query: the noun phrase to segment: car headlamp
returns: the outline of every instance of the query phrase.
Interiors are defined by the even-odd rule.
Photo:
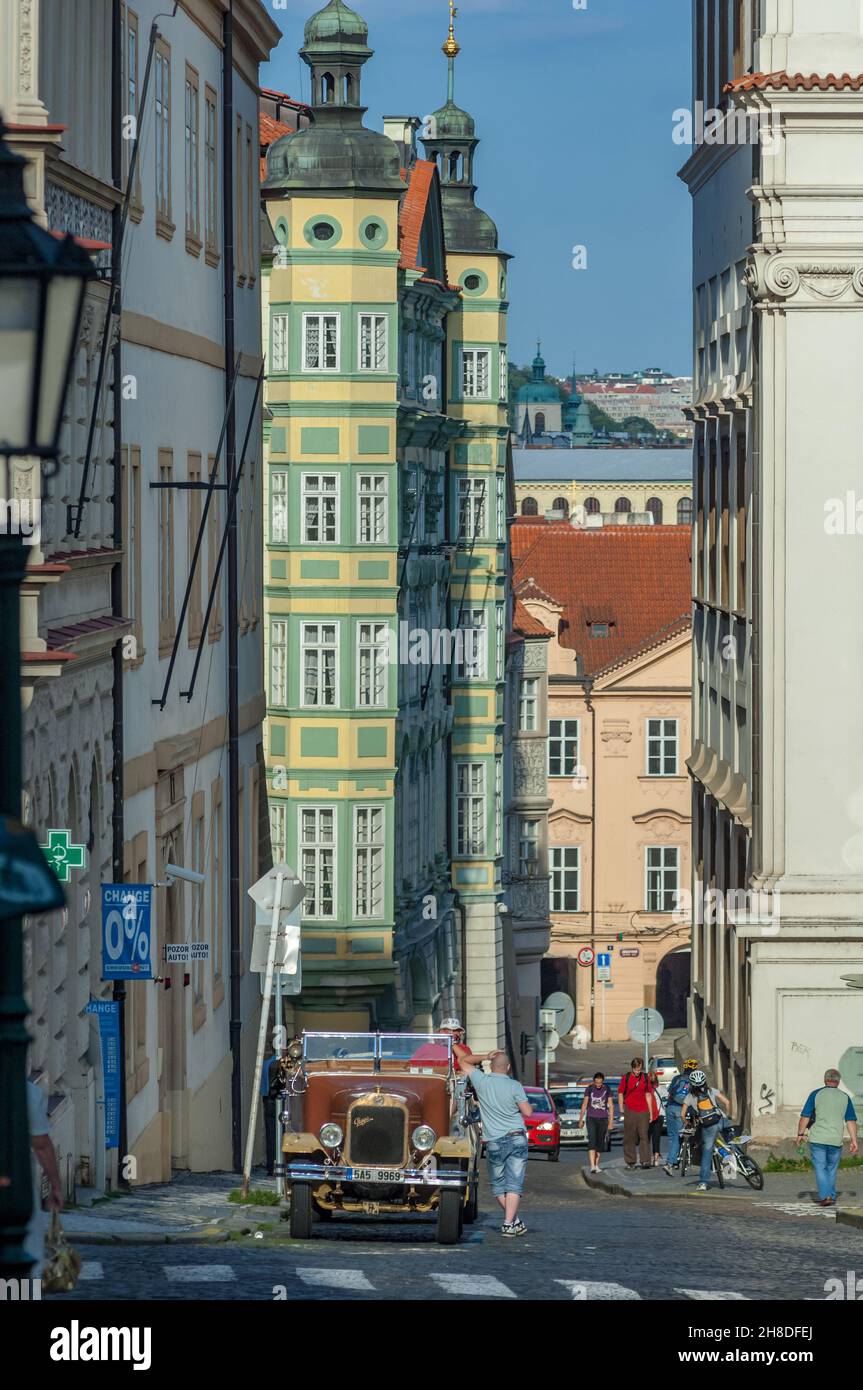
[[[319,1133],[320,1141],[326,1149],[334,1149],[340,1146],[343,1140],[343,1130],[339,1125],[333,1122],[328,1122],[321,1126]]]
[[[420,1152],[427,1152],[433,1149],[437,1137],[435,1132],[429,1125],[420,1125],[413,1132],[411,1138],[411,1142],[414,1149]]]
[[[537,1128],[541,1131],[550,1131],[554,1129],[554,1124],[551,1122],[544,1122],[539,1124]]]

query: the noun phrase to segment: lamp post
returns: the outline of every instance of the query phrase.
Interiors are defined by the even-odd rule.
[[[0,1192],[0,1277],[25,1278],[33,1260],[24,1250],[24,1237],[32,1209],[29,1129],[26,1090],[27,1008],[24,995],[22,918],[26,914],[56,909],[65,902],[61,887],[42,856],[35,836],[20,824],[22,785],[20,655],[20,588],[27,567],[23,535],[11,533],[15,516],[8,497],[0,497],[0,858]],[[56,459],[65,394],[78,334],[87,280],[95,274],[89,258],[70,236],[58,240],[36,223],[25,198],[23,177],[26,161],[9,149],[0,117],[0,453],[4,491],[9,492],[12,456]]]

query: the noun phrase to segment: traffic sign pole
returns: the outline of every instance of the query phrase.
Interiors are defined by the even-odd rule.
[[[278,937],[279,918],[284,880],[284,874],[280,868],[276,875],[270,941],[263,997],[248,1130],[243,1173],[242,1193],[244,1198],[248,1196],[254,1147],[258,1104],[260,1092],[270,1001],[272,994],[276,949]]]

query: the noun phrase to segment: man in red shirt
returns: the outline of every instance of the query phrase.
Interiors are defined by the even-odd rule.
[[[652,1167],[649,1131],[650,1118],[647,1095],[656,1092],[644,1072],[643,1058],[637,1057],[631,1060],[631,1070],[622,1077],[618,1092],[619,1101],[623,1111],[623,1146],[626,1168],[630,1171],[636,1167],[636,1142],[638,1147],[638,1157],[642,1168]]]

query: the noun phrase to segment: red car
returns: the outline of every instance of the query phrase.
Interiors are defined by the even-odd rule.
[[[542,1088],[529,1086],[524,1088],[534,1113],[526,1120],[529,1152],[545,1152],[550,1161],[557,1162],[560,1156],[561,1128],[559,1117],[548,1091]]]

